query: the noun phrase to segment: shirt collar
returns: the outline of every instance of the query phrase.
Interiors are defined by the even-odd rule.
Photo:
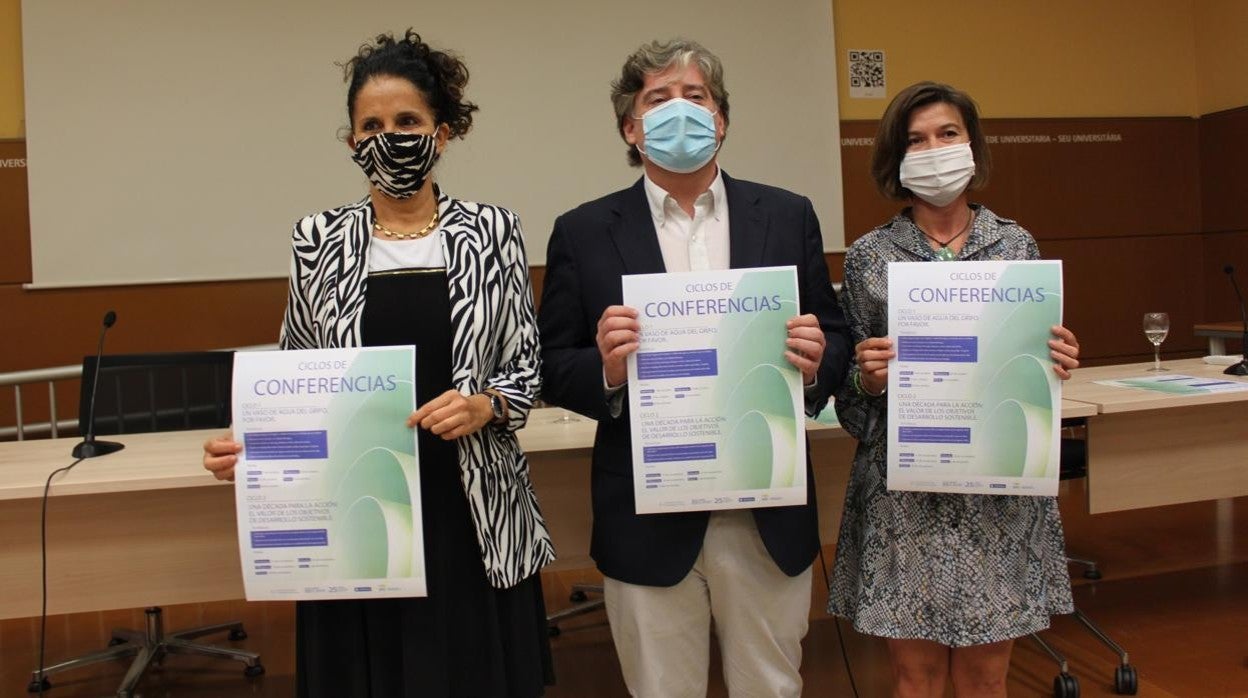
[[[975,211],[975,217],[965,243],[958,255],[958,260],[972,257],[982,249],[994,243],[1003,236],[1002,227],[1014,221],[1001,218],[981,204],[971,203],[970,207]],[[927,242],[926,238],[910,216],[910,207],[895,215],[889,225],[889,237],[896,246],[907,250],[921,259],[936,259],[936,253]]]
[[[643,173],[643,183],[651,214],[656,226],[660,227],[665,223],[667,214],[666,202],[671,201],[673,206],[677,205],[673,197]],[[707,191],[711,194],[709,214],[711,218],[718,221],[727,210],[726,193],[723,181],[722,170],[716,165],[716,174]]]

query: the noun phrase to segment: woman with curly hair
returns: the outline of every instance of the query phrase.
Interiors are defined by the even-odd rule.
[[[477,106],[463,99],[469,71],[456,56],[433,49],[410,29],[400,38],[382,34],[345,64],[350,135],[345,139],[371,186],[362,200],[303,218],[295,225],[288,302],[279,344],[285,349],[415,344],[417,348],[417,408],[406,424],[417,429],[428,598],[299,601],[296,614],[297,686],[300,697],[539,696],[553,677],[539,571],[554,555],[515,433],[524,424],[539,386],[539,352],[531,290],[519,218],[507,209],[453,198],[435,184],[431,172],[451,140],[469,132]],[[204,465],[220,479],[231,479],[241,446],[228,435],[205,443]]]

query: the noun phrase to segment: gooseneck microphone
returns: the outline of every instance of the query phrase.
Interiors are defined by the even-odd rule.
[[[76,458],[83,459],[106,455],[123,449],[124,445],[118,442],[100,441],[95,440],[95,405],[101,368],[102,353],[106,332],[116,323],[116,313],[110,309],[104,316],[98,343],[95,367],[87,418],[87,433],[84,440],[73,447],[72,456]]]
[[[1234,276],[1235,268],[1231,265],[1227,265],[1222,269],[1228,277],[1234,289],[1239,302],[1241,313],[1241,320],[1243,324],[1242,344],[1241,349],[1243,357],[1239,363],[1228,366],[1224,373],[1228,375],[1244,376],[1248,375],[1248,312],[1245,308],[1244,300]]]

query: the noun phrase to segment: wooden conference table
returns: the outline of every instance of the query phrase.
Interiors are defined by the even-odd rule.
[[[114,437],[126,443],[124,451],[84,462],[54,482],[48,507],[48,611],[54,614],[239,599],[243,598],[232,486],[215,480],[201,468],[201,442],[218,431],[144,434]],[[51,471],[69,463],[73,439],[0,443],[0,576],[0,619],[36,616],[39,612],[39,514],[44,481]],[[519,438],[529,456],[534,483],[560,557],[557,567],[591,567],[588,552],[590,513],[588,459],[596,423],[581,417],[569,422],[559,421],[562,409],[535,410]],[[823,541],[835,540],[854,443],[839,427],[808,423]],[[1063,400],[1063,417],[1103,418],[1097,403]],[[1093,472],[1107,452],[1093,450]],[[1235,491],[1208,492],[1209,497],[1235,496]],[[1121,440],[1106,439],[1103,444],[1120,444]]]
[[[1197,336],[1202,336],[1208,338],[1209,354],[1214,355],[1223,355],[1227,353],[1225,343],[1225,339],[1240,339],[1243,335],[1244,327],[1242,322],[1233,321],[1229,322],[1203,323],[1194,325],[1193,333]]]
[[[202,442],[223,430],[129,434],[110,438],[127,444],[123,451],[83,462],[54,481],[48,506],[48,612],[54,614],[243,598],[233,487],[216,480],[201,467]],[[0,443],[0,619],[38,616],[40,610],[39,521],[43,486],[49,473],[72,462],[70,452],[77,438]],[[533,480],[560,559],[554,564],[563,568],[593,567],[588,555],[590,522],[589,461],[596,422],[581,417],[560,421],[571,414],[556,408],[534,410],[519,438],[529,458]],[[843,497],[854,443],[839,427],[810,422],[809,427],[819,491],[825,502]],[[839,501],[820,515],[825,527],[839,524]]]
[[[1216,499],[1248,495],[1248,391],[1194,395],[1179,395],[1101,385],[1094,381],[1158,375],[1147,370],[1151,363],[1078,369],[1064,388],[1063,398],[1096,406],[1097,415],[1088,420],[1088,501],[1091,514]],[[1162,363],[1171,373],[1248,383],[1248,379],[1223,375],[1224,366],[1209,365],[1197,358]]]

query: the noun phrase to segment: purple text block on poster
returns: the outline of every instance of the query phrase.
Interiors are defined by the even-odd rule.
[[[970,444],[971,428],[949,427],[931,427],[901,426],[899,430],[899,442],[904,443],[945,443]]]
[[[904,362],[963,362],[972,363],[977,361],[977,337],[971,336],[899,336],[898,341],[898,360]]]
[[[295,530],[259,531],[251,531],[251,548],[321,547],[328,546],[327,529],[299,529]]]
[[[643,447],[643,460],[647,463],[655,463],[694,460],[707,460],[716,458],[716,445],[712,443],[700,443],[696,444],[687,444]]]
[[[638,378],[642,380],[710,376],[717,375],[717,354],[715,349],[637,353]]]
[[[272,460],[323,459],[328,457],[327,434],[325,430],[308,431],[252,432],[244,434],[245,457],[252,460]]]

